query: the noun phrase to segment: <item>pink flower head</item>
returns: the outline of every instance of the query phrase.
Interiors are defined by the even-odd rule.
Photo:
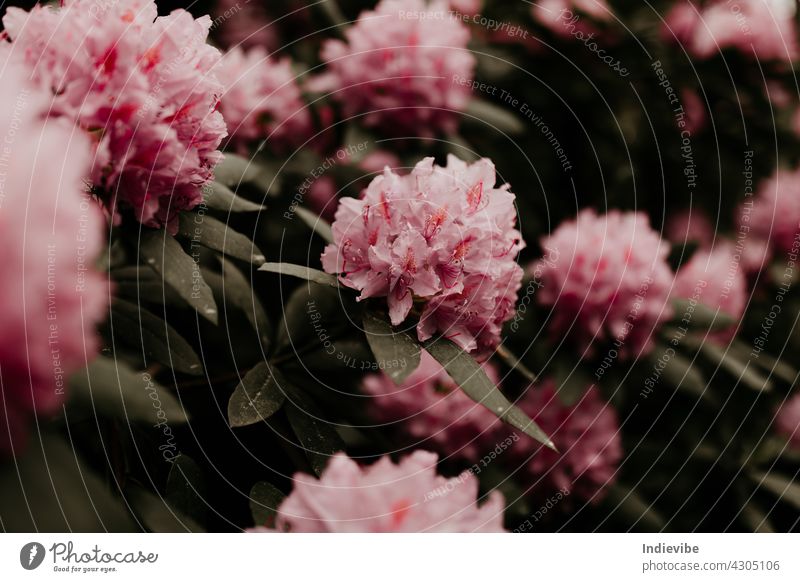
[[[800,233],[800,168],[794,170],[778,169],[772,176],[761,183],[754,200],[746,201],[739,209],[739,223],[741,227],[747,227],[748,238],[757,241],[768,241],[770,246],[778,253],[785,253],[791,251]]]
[[[586,500],[599,501],[604,495],[604,488],[615,481],[617,468],[623,456],[617,416],[613,407],[603,401],[595,387],[589,388],[578,403],[572,406],[565,406],[558,398],[553,381],[546,381],[542,385],[530,387],[518,404],[552,439],[559,452],[554,451],[529,439],[512,447],[508,453],[517,455],[518,460],[524,464],[524,470],[534,482],[533,491],[551,492],[556,489],[569,491]]]
[[[223,156],[217,149],[226,132],[225,123],[216,108],[222,88],[211,72],[220,52],[205,43],[211,20],[207,16],[196,20],[183,9],[159,18],[153,0],[123,0],[99,3],[93,0],[67,0],[59,8],[37,5],[29,13],[17,8],[9,8],[3,22],[12,42],[9,53],[19,62],[24,62],[38,86],[51,94],[50,115],[69,119],[88,132],[97,144],[90,175],[95,189],[101,194],[111,213],[116,213],[118,204],[131,207],[140,223],[153,227],[168,226],[173,233],[177,228],[177,213],[195,207],[202,199],[202,186],[212,179],[214,166]]]
[[[742,54],[762,60],[775,60],[790,61],[798,57],[797,33],[794,22],[795,3],[788,0],[739,0],[733,4],[727,0],[714,0],[701,4],[693,0],[679,0],[667,14],[662,35],[667,42],[679,42],[694,58],[707,59],[725,49],[732,48],[739,50]]]
[[[597,22],[607,22],[613,19],[613,13],[605,0],[537,0],[531,4],[533,19],[559,36],[569,36],[574,31],[579,31],[585,34],[597,33],[597,29],[589,20]]]
[[[492,448],[500,436],[504,434],[504,424],[491,412],[468,397],[427,352],[423,352],[420,365],[406,380],[402,385],[398,386],[384,373],[365,376],[363,383],[363,391],[370,396],[369,405],[373,418],[382,423],[397,423],[400,430],[415,444],[433,448],[443,454],[474,461],[485,451]],[[487,361],[482,367],[495,384],[500,383],[496,368]]]
[[[645,353],[653,347],[651,337],[661,323],[672,315],[668,302],[673,275],[666,259],[670,248],[649,225],[646,214],[613,210],[600,217],[592,209],[585,209],[578,214],[577,220],[565,222],[542,241],[542,247],[551,249],[550,256],[533,266],[543,285],[539,295],[539,303],[553,307],[552,332],[557,335],[572,334],[581,348],[593,353],[593,342],[613,339],[623,344],[619,350],[621,358]]]
[[[450,155],[446,167],[434,165],[432,157],[419,162],[410,174],[401,177],[388,167],[368,185],[360,199],[344,198],[340,203],[333,226],[334,241],[321,256],[325,272],[338,274],[341,283],[360,292],[360,300],[372,297],[386,297],[392,323],[397,326],[405,320],[416,303],[421,310],[417,335],[422,342],[439,332],[469,351],[487,351],[498,345],[501,325],[512,315],[523,272],[514,259],[524,244],[516,227],[515,197],[507,184],[495,189],[495,166],[486,158],[470,165]]]
[[[776,414],[775,421],[775,427],[777,432],[789,441],[790,446],[800,449],[800,394],[796,394],[787,399],[779,408]]]
[[[269,57],[263,48],[258,47],[246,52],[237,47],[225,54],[216,69],[217,76],[225,87],[221,100],[220,108],[231,134],[231,141],[240,152],[247,152],[248,146],[265,139],[268,148],[278,151],[301,144],[311,135],[312,129],[311,117],[302,100],[289,59],[275,60]]]
[[[712,247],[715,237],[715,229],[708,217],[703,211],[697,208],[690,208],[675,213],[668,219],[665,229],[665,236],[672,244],[682,244],[693,242],[703,249]]]
[[[698,250],[688,262],[681,267],[676,275],[673,290],[673,297],[695,300],[713,310],[719,310],[738,322],[745,311],[747,299],[747,284],[744,270],[740,266],[740,256],[736,253],[732,243],[724,243],[711,250]],[[736,328],[735,323],[730,330],[719,332],[713,336],[723,342],[731,340]]]
[[[480,14],[484,0],[449,0],[450,9],[462,15],[473,16]]]
[[[356,23],[345,30],[346,41],[328,40],[323,46],[321,57],[327,64],[328,72],[311,84],[312,89],[332,92],[332,97],[339,102],[346,117],[365,115],[364,124],[395,134],[405,134],[410,131],[426,135],[455,130],[458,113],[465,109],[470,97],[470,88],[453,80],[472,78],[476,59],[466,48],[471,35],[463,20],[450,16],[445,0],[434,0],[429,5],[423,0],[383,0],[372,10],[363,12]]]
[[[370,466],[362,467],[342,453],[333,456],[320,479],[304,474],[296,474],[294,490],[279,507],[276,522],[276,531],[303,533],[388,533],[453,533],[472,532],[491,533],[504,532],[503,523],[504,500],[500,492],[492,492],[481,506],[477,504],[478,481],[471,473],[465,472],[459,477],[447,479],[436,474],[437,455],[423,451],[416,451],[395,465],[387,455]],[[258,527],[256,531],[275,531]]]
[[[94,268],[94,261],[104,245],[104,218],[99,208],[85,195],[83,180],[91,162],[91,147],[86,134],[56,119],[43,122],[48,98],[25,86],[26,73],[5,61],[0,78],[0,132],[6,138],[0,158],[3,176],[0,186],[0,292],[3,298],[0,311],[0,448],[0,454],[19,451],[24,444],[28,423],[34,413],[51,414],[58,410],[62,402],[68,377],[94,357],[99,347],[95,326],[106,315],[108,290],[106,280]]]

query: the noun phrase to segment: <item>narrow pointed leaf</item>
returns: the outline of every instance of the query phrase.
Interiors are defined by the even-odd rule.
[[[285,392],[285,382],[279,372],[271,367],[267,362],[260,362],[249,371],[235,389],[228,403],[228,417],[230,426],[235,428],[247,426],[261,422],[269,418],[283,406],[286,397]]]
[[[312,212],[302,207],[298,206],[295,210],[295,212],[300,219],[325,241],[329,243],[333,242],[333,236],[332,229],[329,223]]]
[[[753,472],[752,477],[761,487],[769,491],[777,496],[782,500],[800,509],[800,485],[794,480],[786,476],[773,472]]]
[[[98,357],[86,368],[75,374],[70,381],[70,404],[75,403],[88,405],[100,415],[141,422],[158,423],[157,412],[161,411],[171,423],[182,423],[188,420],[185,410],[178,400],[167,389],[153,381],[149,374],[135,371],[122,361],[104,357]],[[158,403],[157,409],[154,403]]]
[[[140,251],[143,262],[148,265],[193,308],[201,315],[216,325],[218,321],[218,312],[211,289],[202,278],[199,267],[194,259],[186,253],[176,240],[162,231],[149,231],[143,233],[140,240]]]
[[[260,266],[258,270],[299,278],[320,284],[338,288],[339,284],[336,277],[319,270],[303,266],[286,263],[275,263],[267,262]]]
[[[478,120],[482,121],[494,130],[513,135],[525,132],[525,123],[515,115],[505,108],[483,99],[471,99],[467,108],[465,120],[470,120],[470,116],[478,119],[472,119],[473,122],[480,123]]]
[[[397,384],[402,384],[415,369],[419,366],[421,357],[421,348],[415,339],[404,331],[395,331],[389,322],[373,313],[366,312],[363,319],[363,325],[367,340],[380,368]],[[381,362],[385,366],[380,366]]]
[[[286,407],[287,417],[292,430],[299,441],[315,473],[321,476],[331,456],[344,448],[344,444],[333,424],[325,421],[318,407],[306,396],[295,388],[291,393],[291,402],[287,402]]]
[[[219,182],[211,182],[204,187],[204,202],[207,207],[226,212],[259,212],[265,210],[265,207],[239,196],[226,185]]]
[[[181,335],[165,321],[142,307],[116,298],[112,304],[110,324],[115,339],[139,351],[148,365],[152,359],[184,374],[201,375],[203,371],[202,363],[192,347]]]
[[[470,398],[486,407],[501,419],[552,449],[556,450],[554,443],[544,431],[520,409],[511,403],[494,384],[488,377],[480,365],[470,356],[459,347],[449,340],[440,338],[428,341],[423,344],[427,352],[441,364],[450,376]]]
[[[691,304],[689,300],[685,299],[676,299],[671,302],[678,321],[686,315],[689,319],[688,328],[694,331],[711,332],[728,330],[736,323],[735,319],[725,312],[713,309],[701,303]]]
[[[265,258],[258,248],[250,239],[230,228],[222,222],[212,217],[195,213],[181,213],[179,220],[179,234],[189,240],[193,245],[198,244],[220,252],[227,256],[258,265],[264,264]]]
[[[253,519],[256,526],[261,526],[268,525],[277,513],[277,509],[286,496],[278,489],[268,482],[263,481],[257,483],[251,488],[250,495],[250,508]]]

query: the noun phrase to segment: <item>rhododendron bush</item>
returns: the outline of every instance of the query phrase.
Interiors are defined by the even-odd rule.
[[[171,3],[148,0],[66,0],[3,5],[0,45],[0,281],[0,528],[10,531],[438,532],[611,531],[795,531],[800,523],[800,393],[797,388],[800,341],[800,95],[794,71],[800,21],[796,3],[782,0],[540,1],[353,0]]]

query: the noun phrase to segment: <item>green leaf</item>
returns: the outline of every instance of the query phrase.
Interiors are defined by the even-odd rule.
[[[470,356],[450,340],[439,338],[430,340],[423,344],[425,348],[444,368],[450,376],[471,399],[484,406],[504,421],[552,449],[556,450],[554,443],[523,411],[510,402],[506,398],[488,377],[480,365]]]
[[[800,485],[793,479],[774,472],[767,473],[758,471],[754,471],[751,476],[759,486],[769,491],[777,496],[782,500],[800,509]]]
[[[766,392],[773,390],[773,383],[768,379],[756,371],[755,366],[751,366],[749,361],[745,362],[737,358],[733,352],[711,341],[693,337],[687,337],[685,341],[687,345],[697,347],[702,355],[715,365],[727,371],[735,378],[753,390]]]
[[[204,276],[211,287],[223,298],[223,306],[230,305],[238,309],[244,314],[251,325],[258,333],[264,349],[268,349],[271,335],[271,326],[266,312],[250,283],[239,269],[230,261],[220,255],[222,274],[209,271],[204,271]]]
[[[329,243],[333,243],[333,235],[331,226],[323,219],[312,212],[300,206],[295,208],[295,212],[303,222],[324,240]]]
[[[189,457],[183,453],[174,459],[168,476],[166,488],[166,500],[170,507],[179,513],[201,522],[205,519],[207,504],[204,493],[203,476],[200,467]]]
[[[389,322],[373,313],[365,312],[363,320],[363,325],[367,340],[378,363],[384,363],[384,367],[380,367],[397,384],[402,384],[415,369],[419,366],[421,357],[421,349],[415,338],[413,338],[405,331],[396,332]],[[404,365],[398,365],[402,361]]]
[[[447,136],[446,145],[447,152],[455,155],[466,162],[474,162],[480,159],[480,156],[473,145],[467,141],[464,137],[456,133],[452,133]]]
[[[684,318],[688,319],[688,328],[694,331],[701,332],[711,332],[729,330],[737,321],[725,312],[713,309],[701,303],[696,303],[692,305],[691,301],[687,299],[673,299],[672,304],[676,318],[670,323],[681,325],[681,320]]]
[[[751,501],[742,506],[740,516],[750,531],[754,533],[774,533],[775,531],[769,520],[769,516],[762,511],[756,504]]]
[[[277,509],[285,498],[285,495],[278,489],[267,482],[263,481],[257,483],[251,488],[250,495],[250,508],[253,519],[256,526],[261,526],[269,524],[274,518],[277,513]]]
[[[659,342],[647,357],[652,370],[659,369],[665,382],[671,387],[685,390],[697,397],[710,398],[710,392],[706,390],[706,381],[699,369],[693,365],[692,361],[679,353],[666,351],[670,348]],[[670,352],[671,356],[666,355]]]
[[[120,341],[133,348],[143,355],[146,363],[151,360],[155,360],[181,373],[193,375],[202,375],[203,371],[202,363],[190,344],[165,321],[144,308],[120,299],[115,299],[112,304],[111,317],[109,323],[116,341]]]
[[[182,533],[186,532],[197,533],[203,533],[203,528],[192,519],[186,516],[170,507],[165,498],[155,495],[142,487],[131,483],[126,487],[125,497],[149,531],[156,533]]]
[[[291,294],[283,309],[283,317],[276,336],[276,353],[297,352],[326,340],[331,340],[339,335],[340,330],[352,331],[352,324],[343,316],[347,311],[343,312],[342,302],[344,298],[334,289],[328,286],[310,284],[298,286]]]
[[[287,417],[292,430],[303,448],[312,468],[317,475],[321,475],[330,457],[344,448],[344,443],[333,425],[325,421],[316,405],[299,390],[293,389],[290,396],[291,402],[286,403]]]
[[[8,460],[0,464],[0,529],[6,532],[135,532],[140,530],[121,499],[87,466],[61,437],[47,432],[32,433],[25,451],[20,453],[15,460]]]
[[[179,220],[179,234],[189,240],[192,245],[198,244],[220,252],[230,257],[258,265],[264,264],[265,257],[254,243],[244,235],[235,231],[222,222],[212,217],[192,212],[181,213]]]
[[[215,180],[227,187],[237,189],[242,184],[250,184],[257,187],[266,193],[269,190],[276,191],[279,185],[274,169],[260,162],[249,160],[234,154],[226,153],[224,158],[215,168]]]
[[[201,315],[217,326],[218,320],[218,311],[214,300],[212,291],[202,277],[199,265],[192,257],[185,253],[181,245],[164,231],[148,231],[142,233],[140,241],[140,251],[143,261],[162,277],[164,282],[174,289],[183,299]]]
[[[260,362],[247,373],[235,389],[228,403],[228,415],[229,423],[232,428],[248,426],[266,420],[281,408],[286,398],[285,389],[285,380],[277,369],[272,368],[267,362]]]
[[[203,187],[204,195],[204,204],[209,208],[226,212],[259,212],[266,209],[263,205],[257,204],[237,195],[226,185],[219,182],[210,182]]]
[[[635,491],[619,483],[607,486],[607,495],[605,502],[607,506],[613,506],[617,510],[632,529],[638,527],[649,532],[663,532],[666,527],[666,520],[646,501]]]
[[[336,277],[319,270],[303,266],[286,263],[277,263],[267,262],[260,266],[258,270],[299,278],[316,283],[333,287],[338,288],[339,284]]]
[[[495,130],[510,135],[518,135],[524,133],[526,127],[525,123],[507,109],[487,100],[477,98],[473,98],[469,102],[464,120],[476,122],[480,120]],[[486,126],[478,122],[482,129],[486,130]]]
[[[157,413],[161,410],[171,422],[182,423],[189,420],[181,404],[167,389],[153,381],[148,373],[135,371],[122,361],[104,357],[97,357],[88,367],[73,375],[70,381],[70,402],[87,403],[100,415],[124,419],[127,421],[158,422]]]
[[[798,371],[792,366],[783,360],[772,356],[764,351],[754,355],[752,352],[752,347],[748,345],[740,339],[736,339],[730,344],[730,348],[740,359],[749,361],[757,366],[769,376],[774,376],[786,383],[792,386],[798,381]]]

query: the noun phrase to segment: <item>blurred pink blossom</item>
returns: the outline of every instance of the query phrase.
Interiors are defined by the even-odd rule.
[[[273,531],[301,533],[378,533],[383,532],[428,533],[504,532],[503,523],[504,500],[500,492],[492,492],[481,506],[477,503],[478,479],[468,471],[452,480],[436,475],[437,455],[423,451],[416,451],[396,464],[386,455],[371,466],[362,467],[342,453],[334,455],[319,480],[309,475],[295,474],[294,490],[279,506],[275,530],[261,526],[250,531],[265,532]]]
[[[0,454],[20,451],[25,443],[28,423],[34,413],[48,415],[56,412],[63,402],[68,378],[96,355],[99,345],[95,325],[105,317],[108,301],[108,282],[94,269],[94,263],[105,243],[104,231],[105,221],[99,207],[86,195],[83,181],[89,170],[91,159],[91,146],[85,133],[62,120],[42,121],[46,115],[49,98],[26,86],[27,71],[4,62],[0,77],[0,132],[4,137],[3,151],[0,156],[3,178],[0,184],[0,285],[2,289],[0,351]]]
[[[797,244],[796,240],[800,232],[800,168],[793,170],[781,168],[759,185],[755,198],[744,202],[738,210],[739,225],[748,229],[748,244],[767,240],[774,253],[787,253]]]
[[[787,439],[792,447],[800,449],[800,394],[796,394],[786,399],[776,412],[775,423],[776,431],[783,437]]]
[[[713,0],[702,5],[694,0],[678,0],[666,16],[662,36],[667,42],[679,42],[691,56],[701,59],[709,58],[728,48],[737,49],[746,56],[766,60],[790,61],[798,57],[797,33],[794,21],[795,3],[787,0],[739,0],[733,4],[727,0]]]
[[[166,226],[175,233],[178,212],[195,207],[202,199],[201,187],[213,178],[213,168],[223,155],[217,150],[227,131],[222,116],[216,109],[222,88],[211,71],[220,53],[205,42],[211,21],[207,16],[196,20],[183,9],[159,18],[153,0],[121,0],[99,4],[93,0],[66,0],[60,8],[37,5],[29,12],[10,7],[2,21],[11,39],[11,58],[26,64],[38,86],[51,93],[50,115],[70,119],[89,133],[97,145],[91,172],[92,182],[113,215],[117,213],[117,204],[131,207],[140,223],[153,227]]]
[[[327,66],[327,71],[308,85],[313,90],[330,92],[332,98],[338,101],[346,118],[364,115],[364,124],[394,134],[430,135],[455,130],[459,113],[465,109],[470,98],[470,89],[458,79],[472,79],[476,61],[466,46],[470,38],[469,30],[462,20],[450,16],[447,3],[443,0],[434,0],[429,4],[422,0],[381,0],[375,9],[362,12],[356,23],[345,30],[346,41],[328,40],[323,46],[321,57]]]
[[[586,500],[597,502],[605,495],[604,488],[615,481],[617,468],[623,456],[619,425],[615,409],[603,401],[597,389],[592,385],[574,406],[566,406],[560,401],[552,381],[547,381],[539,385],[531,386],[517,403],[552,439],[559,453],[529,439],[514,445],[508,453],[514,454],[533,483],[533,491],[543,491],[549,494],[554,490],[566,490]]]
[[[370,396],[368,403],[372,418],[381,423],[396,424],[396,430],[404,434],[412,444],[434,449],[443,454],[474,461],[487,450],[491,450],[498,439],[505,437],[506,427],[493,413],[467,396],[447,374],[439,363],[423,351],[420,366],[399,386],[384,373],[367,375],[363,382],[363,392]],[[495,385],[499,384],[499,376],[495,367],[487,361],[482,367]]]
[[[732,242],[724,242],[709,250],[702,249],[697,251],[688,262],[681,267],[676,275],[673,290],[673,297],[695,300],[713,310],[719,310],[735,319],[731,329],[714,333],[712,337],[723,342],[730,341],[745,310],[747,299],[747,283],[744,270],[740,264],[740,257],[736,252]]]
[[[563,223],[549,236],[542,239],[542,248],[552,249],[548,258],[533,266],[543,284],[538,296],[540,304],[553,307],[551,330],[554,335],[570,334],[582,349],[594,353],[594,343],[615,340],[620,344],[619,354],[623,358],[649,352],[652,346],[652,337],[661,323],[669,318],[673,312],[668,302],[673,275],[666,259],[670,248],[651,227],[645,214],[612,210],[600,217],[591,208],[579,212],[577,219]]]
[[[246,52],[239,48],[233,48],[222,57],[215,71],[224,88],[221,99],[220,108],[231,134],[230,141],[240,152],[247,153],[248,147],[261,140],[266,140],[266,148],[275,151],[284,151],[288,148],[300,145],[310,137],[313,129],[310,115],[304,103],[288,58],[275,60],[268,56],[265,49],[257,47]]]
[[[486,158],[469,165],[451,155],[446,167],[434,165],[432,157],[419,162],[410,174],[402,176],[388,168],[371,182],[359,199],[342,198],[333,225],[334,243],[328,246],[321,257],[325,272],[338,274],[341,283],[360,292],[360,300],[372,297],[386,297],[392,324],[397,325],[406,320],[416,302],[420,317],[417,333],[422,342],[439,332],[467,350],[485,352],[498,344],[502,324],[512,315],[523,272],[514,259],[524,244],[516,227],[515,197],[507,184],[497,188],[494,164]]]
[[[483,0],[449,0],[449,4],[451,9],[456,12],[463,15],[474,16],[480,13],[483,4]]]

